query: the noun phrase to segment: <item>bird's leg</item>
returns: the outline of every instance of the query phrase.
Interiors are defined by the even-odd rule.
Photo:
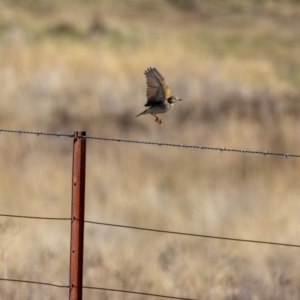
[[[156,114],[152,113],[150,114],[152,115],[156,118],[155,121],[155,122],[159,123],[159,126],[162,122],[162,121]]]
[[[150,114],[156,118],[155,121],[156,122],[158,122],[158,118],[159,119],[157,115],[153,113]]]

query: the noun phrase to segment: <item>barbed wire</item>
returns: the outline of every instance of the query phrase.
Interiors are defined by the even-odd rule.
[[[69,220],[70,222],[71,218],[70,217],[68,218],[63,218],[47,217],[30,216],[18,215],[4,214],[0,214],[0,217],[4,217],[19,218],[34,219],[51,220]]]
[[[18,130],[12,130],[4,129],[0,127],[0,134],[1,132],[10,133],[16,133],[21,135],[22,134],[27,134],[39,136],[48,136],[65,137],[74,137],[74,134],[66,134],[58,132],[56,133],[47,133],[40,131],[24,131],[20,129]]]
[[[114,142],[127,143],[141,144],[146,145],[153,145],[169,147],[174,147],[188,149],[206,150],[224,152],[232,152],[246,154],[255,154],[267,156],[279,156],[287,158],[291,157],[292,158],[300,158],[300,154],[280,153],[274,152],[270,152],[267,150],[263,151],[259,151],[244,149],[237,149],[222,147],[213,147],[193,145],[178,144],[158,142],[153,142],[137,140],[132,140],[116,138],[111,138],[88,136],[79,136],[79,138],[86,139],[106,141]],[[11,130],[0,128],[0,133],[3,132],[9,133],[26,134],[34,135],[38,136],[42,135],[47,136],[66,137],[73,138],[75,134],[52,133],[45,133],[41,131],[24,131],[20,129],[18,130]]]
[[[215,239],[232,241],[241,242],[255,243],[273,245],[279,246],[294,247],[300,248],[300,245],[295,244],[283,243],[274,242],[262,241],[246,239],[231,238],[227,237],[223,237],[207,235],[188,233],[172,231],[163,230],[147,228],[132,226],[115,224],[99,222],[85,220],[84,222],[87,223],[99,225],[115,227],[131,229],[147,231],[162,233],[179,235],[197,237]]]
[[[109,141],[114,142],[132,143],[139,144],[154,145],[172,147],[184,148],[188,148],[202,150],[208,150],[224,152],[236,152],[244,154],[258,154],[263,155],[280,156],[288,158],[289,157],[300,158],[300,155],[296,154],[282,153],[270,152],[266,150],[267,151],[256,151],[245,149],[232,149],[224,147],[215,147],[199,146],[195,145],[175,144],[169,143],[155,142],[141,141],[135,140],[131,140],[115,138],[91,137],[93,136],[79,136],[82,138],[97,140]]]

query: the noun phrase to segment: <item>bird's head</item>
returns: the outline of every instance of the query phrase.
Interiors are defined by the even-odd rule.
[[[168,98],[167,101],[171,104],[172,104],[178,101],[182,101],[183,100],[179,98],[174,96],[172,96]]]

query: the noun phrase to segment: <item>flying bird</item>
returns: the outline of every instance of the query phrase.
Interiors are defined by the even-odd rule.
[[[146,94],[147,98],[147,102],[145,105],[147,109],[136,116],[137,117],[141,115],[150,114],[156,118],[155,121],[160,125],[163,121],[156,115],[168,112],[173,106],[177,101],[182,101],[182,99],[171,95],[169,87],[168,87],[164,78],[158,71],[156,68],[149,67],[144,73],[146,77],[147,83],[147,89]]]

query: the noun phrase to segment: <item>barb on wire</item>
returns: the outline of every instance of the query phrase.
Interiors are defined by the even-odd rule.
[[[288,158],[289,157],[300,158],[300,154],[296,154],[280,153],[265,151],[254,151],[246,149],[232,149],[224,147],[212,147],[202,146],[192,145],[176,144],[168,143],[156,142],[152,142],[136,140],[131,140],[115,138],[94,137],[90,136],[83,137],[87,139],[98,140],[115,142],[130,143],[141,144],[150,145],[154,145],[170,147],[186,148],[202,150],[205,150],[220,151],[221,153],[226,152],[235,152],[245,154],[258,154],[267,156],[280,156]]]
[[[134,226],[121,225],[117,224],[105,223],[101,222],[97,222],[85,220],[84,222],[87,223],[99,225],[117,227],[122,228],[139,230],[155,232],[161,233],[172,234],[187,236],[206,238],[224,240],[240,242],[256,243],[263,244],[274,245],[278,246],[295,247],[300,248],[300,245],[295,244],[281,243],[276,242],[260,241],[256,240],[244,239],[232,238],[215,236],[198,234],[180,232],[163,230],[147,228],[138,227]]]
[[[165,295],[157,294],[142,292],[131,291],[118,289],[103,288],[99,287],[82,286],[82,288],[86,289],[90,289],[107,291],[125,293],[127,293],[140,295],[157,297],[164,298],[172,299],[185,300],[196,300],[198,299],[192,298],[181,297],[169,296]]]
[[[40,130],[41,131],[24,131],[20,129],[18,130],[11,130],[0,128],[0,134],[1,132],[12,133],[16,133],[20,135],[23,134],[29,134],[38,136],[42,135],[47,136],[67,137],[74,137],[74,134],[64,134],[57,132],[59,133],[45,133]]]
[[[50,283],[41,282],[25,280],[14,279],[0,278],[0,281],[16,282],[20,283],[24,283],[35,284],[51,286],[61,288],[69,288],[69,285],[61,285]]]
[[[70,222],[71,218],[70,217],[68,218],[61,218],[49,217],[45,217],[29,216],[14,215],[8,214],[0,214],[0,217],[4,217],[19,218],[34,219],[51,220],[69,220]]]

